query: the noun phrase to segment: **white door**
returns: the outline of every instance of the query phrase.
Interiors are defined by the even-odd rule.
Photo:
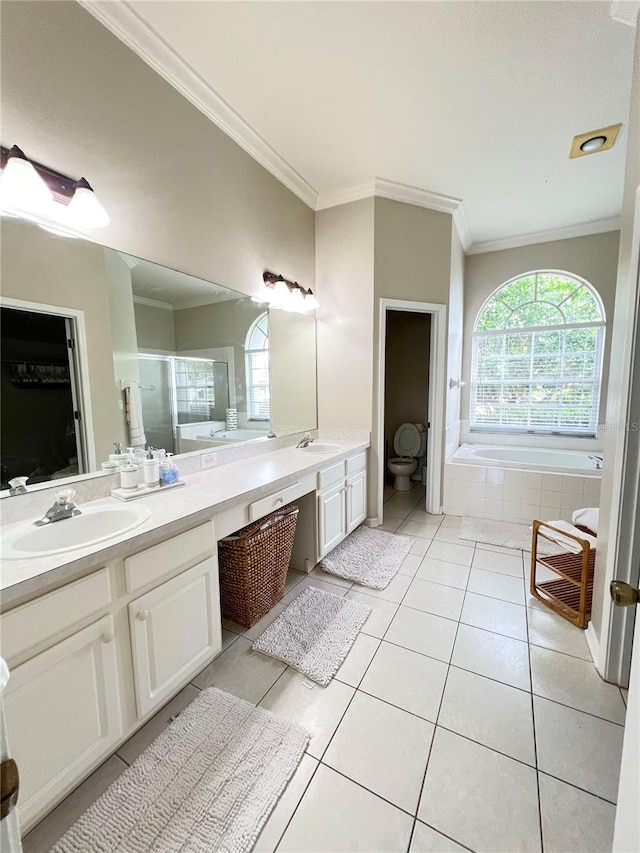
[[[342,482],[334,488],[320,494],[318,498],[319,517],[318,521],[319,549],[319,558],[323,557],[346,536],[346,489]]]
[[[222,645],[217,560],[210,557],[130,603],[129,614],[133,656],[135,689],[138,715],[143,716],[166,700],[190,675],[194,674],[220,651]]]
[[[636,607],[636,615],[633,644],[628,700],[616,814],[613,847],[614,853],[629,853],[640,850],[640,611]]]
[[[19,768],[20,782],[18,813],[23,832],[45,813],[52,804],[77,783],[84,771],[109,752],[122,733],[122,727],[113,620],[110,615],[100,620],[13,669],[4,696],[4,711],[11,752]]]
[[[362,471],[348,478],[347,483],[347,533],[351,533],[355,528],[365,520],[366,516],[366,471]]]

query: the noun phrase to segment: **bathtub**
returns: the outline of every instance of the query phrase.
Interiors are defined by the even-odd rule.
[[[580,473],[600,476],[601,469],[596,469],[588,452],[543,448],[470,444],[464,444],[458,448],[449,461],[455,464],[471,464],[557,473],[576,474]]]
[[[444,513],[530,524],[532,519],[554,520],[561,519],[569,521],[574,510],[589,506],[599,506],[601,470],[595,469],[587,451],[573,451],[557,449],[509,446],[464,444],[445,463],[443,498]]]

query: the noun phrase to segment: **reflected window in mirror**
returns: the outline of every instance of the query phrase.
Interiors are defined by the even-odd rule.
[[[264,311],[252,324],[247,335],[245,346],[247,411],[248,419],[252,421],[270,421],[271,412],[269,374],[269,336],[268,313]]]

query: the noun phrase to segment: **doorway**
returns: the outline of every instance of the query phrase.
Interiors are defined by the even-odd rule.
[[[385,357],[384,460],[387,483],[394,484],[394,475],[389,472],[388,464],[389,460],[402,454],[402,450],[398,450],[394,447],[396,432],[402,424],[412,423],[421,431],[429,429],[429,378],[431,314],[392,310],[386,312]],[[416,469],[411,476],[412,481],[426,483],[426,473],[428,462],[426,451],[418,457]]]
[[[87,471],[82,430],[75,353],[76,336],[73,318],[12,307],[2,306],[1,311],[1,387],[3,406],[3,416],[1,422],[1,488],[8,488],[8,481],[17,476],[28,476],[31,484],[76,475]]]
[[[427,429],[426,450],[426,489],[425,510],[436,515],[441,512],[441,485],[444,423],[444,382],[446,326],[446,305],[389,299],[381,299],[379,317],[377,432],[378,483],[377,516],[381,521],[383,514],[384,489],[387,457],[393,454],[393,433],[402,422],[423,423]],[[400,370],[394,369],[403,388],[413,388],[411,408],[408,399],[391,388],[394,366],[400,357],[406,362],[404,375],[400,377]],[[394,330],[390,350],[392,369],[387,377],[388,328]],[[412,354],[406,345],[410,339],[420,348]],[[405,341],[396,341],[397,328],[404,329]],[[395,408],[387,409],[387,397],[395,401]],[[394,417],[386,417],[389,411],[398,411]],[[418,389],[426,383],[426,394]],[[398,414],[402,410],[406,411],[410,417]],[[398,425],[391,422],[401,416]]]

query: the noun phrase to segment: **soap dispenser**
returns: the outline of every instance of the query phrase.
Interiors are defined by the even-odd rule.
[[[173,459],[173,454],[169,452],[166,455],[166,460],[161,467],[161,477],[163,485],[173,485],[179,480],[179,471]]]

